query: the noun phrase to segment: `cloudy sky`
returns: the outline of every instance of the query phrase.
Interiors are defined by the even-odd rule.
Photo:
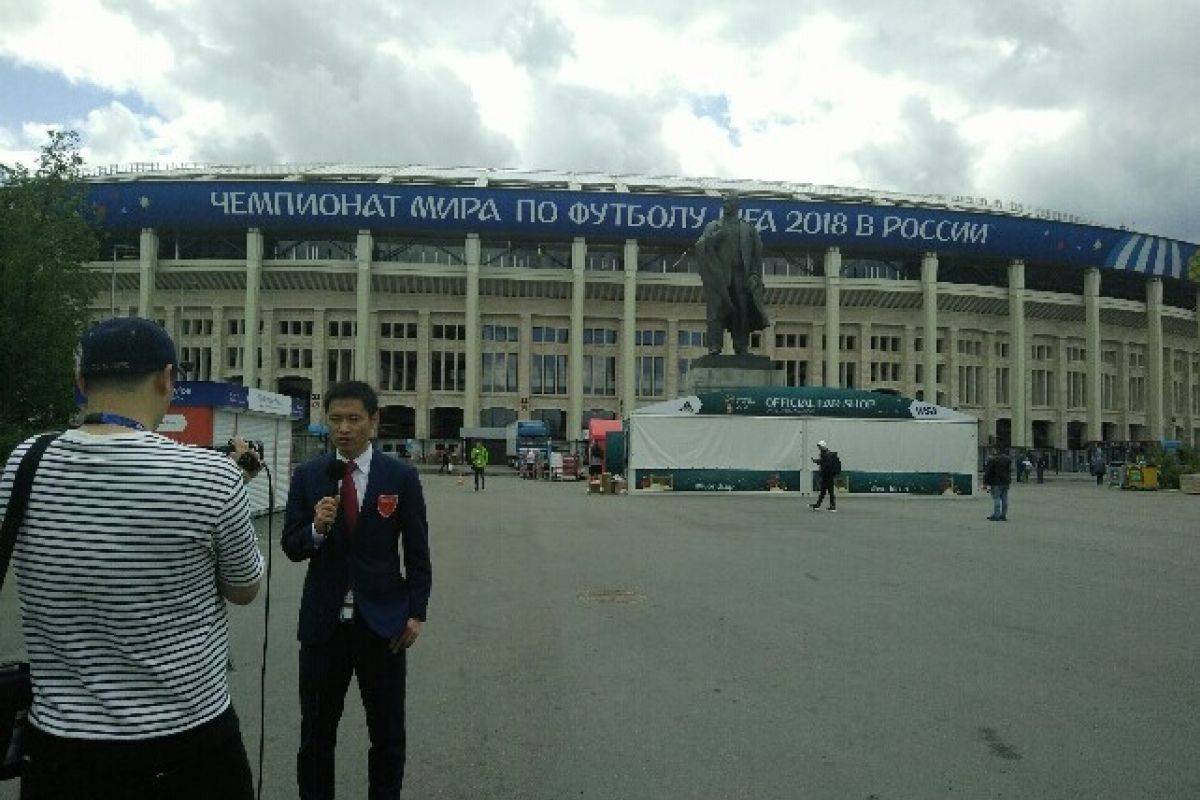
[[[0,162],[27,161],[52,126],[80,130],[89,166],[134,162],[425,164],[782,180],[997,199],[1078,214],[1097,221],[1200,242],[1200,0],[752,0],[304,0],[0,0]]]

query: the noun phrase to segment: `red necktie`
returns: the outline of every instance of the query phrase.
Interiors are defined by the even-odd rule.
[[[340,503],[347,529],[347,533],[352,535],[356,526],[359,511],[357,491],[353,477],[357,464],[353,461],[347,461],[344,478],[341,483],[340,498]]]

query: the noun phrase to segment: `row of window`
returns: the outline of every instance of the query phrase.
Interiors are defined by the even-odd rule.
[[[872,383],[887,382],[891,382],[896,383],[902,381],[901,374],[902,365],[897,362],[872,362],[870,366],[870,374]]]
[[[213,330],[213,321],[209,319],[183,318],[180,322],[181,335],[211,335]]]
[[[401,339],[417,339],[417,324],[410,322],[405,323],[399,322],[384,322],[380,324],[380,334],[381,338]]]
[[[518,342],[519,338],[517,326],[510,326],[486,324],[482,326],[481,337],[482,341]]]
[[[584,328],[582,332],[583,339],[583,344],[608,345],[613,345],[617,344],[617,330],[608,328]]]
[[[311,337],[314,333],[314,322],[310,320],[278,320],[278,331],[281,336],[300,336]],[[331,323],[331,335],[335,335],[332,330],[333,326],[337,323]]]
[[[532,341],[536,343],[568,343],[570,329],[563,327],[533,326]],[[518,326],[490,325],[482,325],[481,339],[485,341],[519,342]],[[380,337],[417,339],[417,323],[383,322],[380,326]],[[609,328],[584,328],[583,343],[598,345],[613,345],[617,344],[618,330]],[[314,322],[299,320],[281,320],[277,322],[279,335],[312,337]],[[466,325],[434,324],[431,330],[431,338],[441,340],[466,341]],[[206,336],[212,334],[213,324],[211,319],[185,318],[181,321],[181,334],[185,336]],[[659,329],[635,330],[635,345],[640,346],[665,346],[666,331]],[[680,329],[677,334],[680,347],[707,347],[705,331]],[[327,324],[330,338],[353,338],[356,334],[356,323],[348,320],[332,321]],[[897,353],[901,348],[901,338],[896,336],[871,336],[871,350]],[[807,348],[807,334],[776,334],[775,345],[778,349]],[[962,355],[980,356],[982,352],[981,340],[961,339],[957,343],[957,352]],[[1031,358],[1036,361],[1051,360],[1054,356],[1054,345],[1034,343],[1031,347]],[[1086,360],[1086,347],[1070,345],[1066,347],[1067,361],[1072,363]],[[1129,367],[1143,368],[1147,362],[1144,350],[1134,349],[1129,352]],[[227,328],[231,335],[244,335],[245,319],[229,319]],[[851,334],[840,337],[841,350],[855,350],[856,337]],[[1117,361],[1117,350],[1105,349],[1102,353],[1102,362],[1114,366]],[[1006,359],[1009,354],[1009,343],[995,342],[995,355]],[[753,333],[751,347],[761,347],[761,334]],[[1177,360],[1174,367],[1176,373],[1183,373],[1187,363]],[[914,338],[914,351],[922,351],[922,338]],[[943,352],[940,338],[937,343],[937,352]],[[822,336],[822,348],[827,343]]]
[[[872,336],[870,340],[870,349],[875,351],[886,352],[899,352],[901,349],[901,338],[897,336]]]
[[[957,352],[959,355],[982,356],[983,341],[976,339],[959,339],[957,342]]]

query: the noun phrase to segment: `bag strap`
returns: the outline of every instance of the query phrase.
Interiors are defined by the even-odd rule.
[[[39,436],[22,458],[18,467],[10,493],[3,524],[0,528],[0,588],[2,588],[14,548],[19,527],[23,521],[31,492],[34,474],[43,454],[51,441],[61,434],[50,433]]]

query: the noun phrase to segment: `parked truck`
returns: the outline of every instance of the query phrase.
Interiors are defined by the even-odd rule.
[[[506,459],[508,464],[514,468],[519,466],[521,455],[523,451],[529,448],[537,448],[543,451],[543,459],[548,457],[550,441],[550,433],[547,424],[541,420],[519,420],[509,423],[506,427]]]

